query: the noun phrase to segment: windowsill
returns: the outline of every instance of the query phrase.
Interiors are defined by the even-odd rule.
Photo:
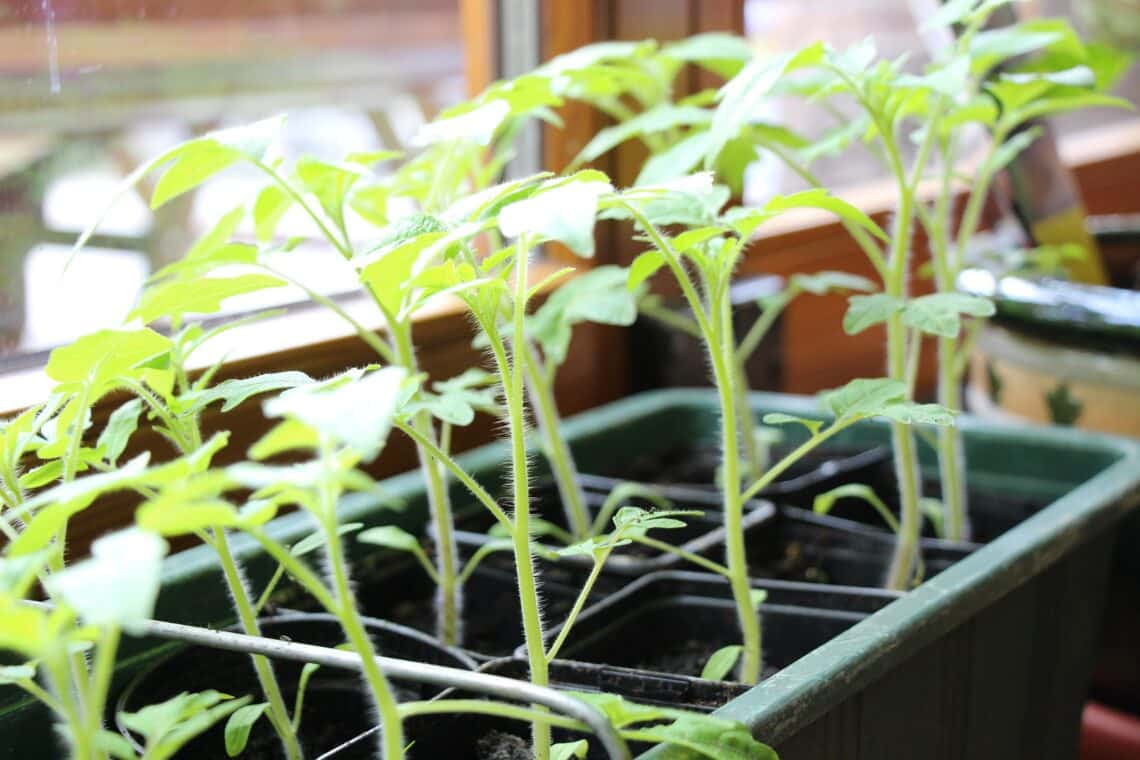
[[[288,309],[285,314],[265,319],[221,334],[194,355],[188,368],[191,372],[205,369],[224,359],[229,374],[244,375],[283,369],[304,369],[305,358],[318,351],[323,354],[336,341],[359,341],[359,337],[343,319],[329,310],[316,304],[303,303]],[[422,348],[456,339],[460,332],[468,329],[463,303],[453,295],[430,301],[415,317],[417,325],[416,344]],[[54,385],[41,366],[0,374],[0,417],[10,416],[48,397]],[[339,306],[357,322],[369,330],[382,332],[382,321],[372,301],[362,294],[339,302]],[[541,262],[531,268],[534,281],[538,282],[559,268],[551,262]]]

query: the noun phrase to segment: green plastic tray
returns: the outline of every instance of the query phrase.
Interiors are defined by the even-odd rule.
[[[963,417],[972,484],[987,490],[1031,497],[1050,504],[1036,515],[875,615],[725,706],[720,712],[745,722],[787,760],[925,758],[1074,758],[1079,713],[1095,650],[1112,541],[1120,519],[1140,500],[1140,444],[1068,429],[996,425]],[[712,390],[667,390],[640,394],[578,415],[567,422],[567,432],[583,472],[701,437],[716,440],[716,398]],[[202,625],[228,624],[233,614],[210,549],[199,546],[168,558],[157,617]],[[420,474],[412,471],[383,482],[385,498],[346,499],[341,518],[371,525],[396,523],[413,530],[421,527],[426,515]],[[41,709],[0,688],[0,758],[55,757],[48,722]],[[505,444],[496,442],[462,455],[463,463],[491,488],[501,485],[500,464],[508,458]],[[753,394],[756,411],[812,414],[817,408],[812,398],[775,394]],[[127,677],[165,648],[156,641],[125,640],[119,677]],[[239,539],[234,544],[255,584],[270,576],[274,564],[250,541]],[[276,519],[268,529],[281,540],[294,541],[312,531],[308,516],[297,513]],[[890,439],[887,425],[870,421],[845,431],[836,442],[883,443]],[[383,574],[384,555],[364,556],[356,549],[357,574]],[[455,485],[457,504],[467,501]],[[923,462],[933,475],[934,461]]]

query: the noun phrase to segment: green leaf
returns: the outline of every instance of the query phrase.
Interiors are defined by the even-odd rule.
[[[579,256],[592,257],[594,253],[594,229],[598,207],[598,199],[614,189],[608,182],[581,180],[575,175],[563,180],[552,180],[532,196],[504,207],[500,213],[498,221],[500,231],[507,237],[517,238],[524,233],[562,242]]]
[[[685,527],[686,522],[675,518],[699,516],[704,514],[698,511],[686,510],[647,510],[639,507],[625,506],[619,509],[613,519],[615,530],[615,536],[623,537],[634,535],[644,535],[648,530],[657,529],[676,529]]]
[[[743,647],[739,645],[731,645],[720,648],[711,655],[702,670],[700,675],[701,679],[718,680],[724,680],[733,670],[743,651]]]
[[[724,146],[739,134],[754,118],[768,99],[773,88],[785,75],[800,68],[821,62],[825,48],[817,44],[797,52],[789,53],[773,58],[752,60],[720,90],[718,107],[709,128],[710,140],[705,160],[705,168],[713,167]]]
[[[362,187],[358,185],[350,197],[349,206],[361,217],[372,224],[381,227],[389,223],[389,201],[393,195],[390,188],[382,184],[374,184]]]
[[[418,217],[410,223],[430,230],[417,235],[410,235],[393,246],[385,249],[361,269],[360,278],[383,308],[392,314],[399,313],[404,299],[405,285],[412,277],[414,268],[421,257],[436,243],[445,237],[446,233],[438,229],[439,222],[430,217]],[[423,222],[428,218],[433,223]]]
[[[863,500],[876,510],[890,529],[897,534],[901,531],[898,521],[887,505],[881,500],[872,488],[864,484],[848,483],[834,488],[829,491],[817,495],[813,502],[813,511],[818,514],[828,514],[839,499],[850,498]]]
[[[997,172],[1009,164],[1035,141],[1040,135],[1039,130],[1031,129],[1019,132],[997,147],[985,168],[987,174]]]
[[[98,393],[105,390],[121,377],[141,377],[143,370],[142,365],[158,356],[168,352],[172,345],[171,340],[147,328],[132,331],[112,330],[102,330],[80,337],[69,345],[58,348],[52,352],[45,370],[47,375],[61,384],[87,383]]]
[[[816,188],[784,196],[777,196],[764,205],[764,210],[771,213],[777,213],[796,208],[819,208],[833,213],[842,220],[862,228],[881,240],[888,240],[887,236],[880,226],[862,211],[849,203],[832,195],[825,189]]]
[[[961,314],[976,317],[989,317],[995,313],[995,307],[989,299],[957,293],[939,293],[915,298],[907,303],[903,311],[903,322],[909,326],[926,333],[951,338],[957,337],[961,328]]]
[[[751,606],[754,611],[759,609],[762,604],[767,600],[768,592],[763,589],[754,589],[749,590],[749,598]]]
[[[285,417],[299,421],[349,447],[361,456],[364,461],[373,461],[383,448],[392,424],[406,371],[399,367],[386,367],[363,375],[358,371],[351,371],[326,382],[305,385],[290,389],[264,403],[263,408],[269,417]]]
[[[632,291],[638,290],[642,284],[665,264],[665,259],[663,254],[654,249],[640,253],[630,266],[628,271],[627,290]]]
[[[263,242],[268,241],[274,237],[278,224],[286,212],[292,207],[295,202],[293,198],[277,184],[269,184],[259,192],[253,207],[253,218],[257,239]]]
[[[424,147],[435,144],[450,142],[471,142],[481,146],[488,146],[498,130],[510,113],[511,107],[509,103],[503,100],[493,100],[461,114],[437,119],[421,128],[410,142],[415,147]]]
[[[185,398],[189,403],[186,411],[197,412],[218,401],[223,401],[221,412],[228,412],[240,405],[253,396],[280,390],[303,386],[313,383],[313,379],[304,373],[295,371],[269,373],[248,378],[227,380],[203,391],[193,393]]]
[[[184,258],[193,259],[209,256],[212,252],[226,245],[236,232],[245,216],[245,208],[239,205],[226,214],[186,252]]]
[[[277,424],[272,428],[261,438],[251,446],[248,453],[251,459],[259,461],[264,460],[288,451],[314,451],[320,446],[320,438],[319,433],[300,421],[290,419]]]
[[[44,651],[52,649],[57,641],[49,626],[48,613],[44,610],[31,607],[5,593],[0,593],[0,650],[7,650],[21,654],[29,658],[39,657]]]
[[[652,186],[668,182],[690,174],[699,167],[704,157],[708,152],[711,138],[707,130],[690,134],[661,152],[651,155],[643,165],[635,181],[635,186]]]
[[[100,750],[116,760],[138,760],[138,756],[133,746],[121,735],[113,731],[102,729],[94,737],[94,745]]]
[[[343,219],[345,199],[356,182],[367,175],[367,170],[361,165],[352,163],[338,164],[330,163],[307,157],[297,161],[295,168],[298,178],[306,190],[316,198],[322,209],[332,220]]]
[[[817,434],[823,424],[821,421],[808,418],[804,418],[783,413],[766,413],[762,419],[762,422],[767,425],[800,424],[807,428],[813,435]]]
[[[616,125],[600,130],[573,160],[573,166],[593,161],[630,139],[655,134],[683,126],[704,125],[712,120],[712,111],[692,106],[680,106],[669,103],[662,103]]]
[[[906,401],[898,401],[887,404],[878,411],[879,415],[886,417],[905,424],[927,424],[941,426],[953,426],[955,422],[955,412],[938,404],[922,404]]]
[[[623,326],[630,326],[637,319],[637,297],[627,286],[629,276],[624,269],[613,266],[601,266],[588,271],[564,284],[553,293],[528,321],[528,332],[542,347],[545,358],[557,365],[565,361],[574,325],[584,322]]]
[[[167,760],[175,756],[185,744],[234,712],[249,703],[250,697],[235,700],[224,694],[212,690],[199,693],[182,693],[162,703],[145,707],[134,713],[120,713],[120,721],[132,731],[146,737],[146,760]]]
[[[879,415],[891,403],[905,401],[908,390],[904,381],[886,378],[858,378],[837,389],[820,394],[821,402],[839,419],[859,419]]]
[[[683,40],[664,46],[660,52],[660,56],[680,61],[695,63],[725,78],[733,76],[739,72],[743,65],[753,58],[753,51],[747,40],[737,35],[719,32],[711,32],[695,35]]]
[[[398,551],[413,553],[418,553],[422,550],[417,538],[413,535],[396,526],[389,525],[371,528],[360,533],[357,537],[357,541]]]
[[[142,399],[134,398],[121,405],[109,416],[107,424],[97,440],[97,447],[102,451],[102,455],[105,460],[114,464],[122,454],[131,436],[137,430],[139,418],[142,410]]]
[[[141,626],[153,616],[154,605],[159,589],[162,560],[168,549],[166,542],[156,535],[137,528],[129,528],[101,537],[92,544],[92,558],[75,563],[46,579],[46,587],[52,597],[66,603],[88,624],[118,626],[129,632],[137,634],[142,632]]]
[[[697,227],[710,225],[715,222],[718,212],[731,196],[728,187],[715,184],[712,172],[700,172],[652,186],[637,187],[625,190],[619,197],[606,202],[605,218],[628,219],[631,215],[622,204],[628,204],[637,209],[651,223],[658,226],[681,225]]]
[[[551,745],[550,749],[551,755],[551,760],[571,760],[575,759],[582,760],[587,757],[589,746],[587,739],[582,739],[572,742],[559,743]]]
[[[843,319],[843,330],[849,335],[853,335],[863,331],[872,326],[886,321],[895,314],[903,311],[905,307],[905,300],[883,293],[876,293],[871,295],[861,296],[853,296],[849,298],[848,307]]]
[[[290,547],[290,553],[296,557],[304,556],[324,546],[326,542],[326,538],[323,532],[318,531],[305,537]],[[355,522],[351,523],[345,523],[337,526],[337,535],[342,536],[356,531],[363,527],[363,523]]]
[[[638,732],[666,745],[661,754],[662,760],[679,760],[683,758],[692,758],[694,752],[715,760],[777,760],[777,753],[753,738],[747,727],[740,723],[698,714],[688,714],[667,725],[645,727]]]
[[[160,164],[171,164],[156,184],[151,200],[151,207],[156,209],[176,197],[198,186],[222,170],[242,160],[259,161],[263,159],[283,120],[279,116],[246,126],[216,131],[185,143],[160,157]]]
[[[187,535],[206,529],[237,526],[240,522],[239,513],[233,505],[221,499],[187,500],[180,494],[165,494],[144,503],[136,511],[136,525],[145,531],[162,536],[174,536]]]
[[[833,292],[858,291],[872,291],[876,289],[876,285],[869,279],[843,271],[832,271],[828,270],[807,274],[794,274],[789,278],[788,290],[806,292],[815,295],[822,295]]]
[[[236,757],[245,750],[253,726],[269,707],[269,703],[257,703],[243,706],[230,714],[225,726],[224,735],[226,752],[229,757]]]
[[[171,280],[150,286],[143,292],[138,306],[128,315],[128,319],[138,318],[144,323],[150,323],[162,317],[180,318],[188,314],[212,314],[221,310],[223,302],[230,298],[271,288],[282,287],[288,284],[279,278],[264,274],[245,274],[226,277],[201,277]]]

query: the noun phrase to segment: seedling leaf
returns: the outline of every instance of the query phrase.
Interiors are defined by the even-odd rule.
[[[267,711],[269,704],[264,702],[243,706],[231,713],[226,723],[224,731],[224,737],[226,752],[229,757],[236,757],[244,751],[254,724]]]
[[[702,670],[700,675],[701,679],[718,680],[724,680],[733,670],[743,651],[743,647],[739,645],[729,645],[719,649],[711,655]]]

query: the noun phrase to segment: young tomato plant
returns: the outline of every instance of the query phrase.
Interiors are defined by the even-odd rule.
[[[949,408],[960,408],[959,389],[977,322],[963,335],[962,318],[983,318],[994,312],[989,302],[952,292],[994,177],[1036,136],[1024,127],[1035,118],[1088,106],[1124,104],[1104,93],[1125,66],[1121,56],[1099,46],[1083,46],[1064,21],[1029,21],[1009,28],[982,31],[988,17],[1002,2],[963,0],[949,3],[927,23],[934,28],[955,25],[961,30],[956,43],[921,75],[906,73],[901,61],[878,61],[871,39],[841,53],[819,44],[770,60],[752,62],[721,90],[710,131],[715,137],[705,165],[714,165],[717,147],[745,133],[751,113],[772,94],[797,94],[819,103],[837,120],[837,127],[817,141],[777,139],[757,134],[757,145],[778,157],[811,186],[822,186],[809,167],[817,157],[839,153],[862,138],[894,178],[899,200],[887,247],[882,246],[860,228],[844,223],[883,281],[884,293],[853,298],[843,327],[851,334],[885,322],[889,376],[912,384],[924,334],[937,337],[939,359],[939,401]],[[893,432],[901,514],[898,548],[887,582],[890,587],[907,588],[913,578],[922,503],[914,436],[900,425]],[[961,437],[954,429],[941,429],[938,438],[944,516],[939,521],[947,538],[969,538]],[[958,178],[956,162],[969,130],[982,125],[992,133],[991,147],[976,173],[955,235],[953,197]],[[906,286],[912,271],[911,241],[919,224],[930,238],[936,294],[908,300]],[[938,188],[928,208],[921,198],[927,179]],[[1034,60],[1009,66],[1014,57],[1040,52]],[[994,79],[985,78],[999,64],[1009,69]],[[941,159],[937,172],[931,168],[933,158]]]
[[[742,525],[745,504],[807,452],[855,422],[874,416],[884,416],[903,425],[918,422],[952,424],[952,415],[940,407],[910,403],[907,383],[890,378],[872,380],[860,379],[824,397],[828,409],[835,417],[829,425],[817,420],[799,420],[781,415],[766,415],[765,424],[801,422],[810,432],[810,438],[748,485],[741,468],[736,361],[737,347],[732,327],[729,287],[735,267],[754,229],[764,221],[790,208],[813,207],[826,209],[873,237],[884,238],[884,232],[862,212],[837,198],[816,190],[773,199],[761,209],[735,209],[719,214],[728,194],[714,185],[710,174],[701,174],[665,185],[630,189],[607,201],[608,215],[632,219],[653,247],[638,257],[630,268],[630,286],[635,286],[664,266],[676,279],[707,349],[721,408],[721,481],[726,539],[726,565],[710,568],[726,576],[731,585],[743,637],[741,680],[753,684],[759,679],[761,667],[761,632],[756,610],[757,599],[750,585]],[[690,228],[671,238],[662,231],[664,226],[681,224]]]

